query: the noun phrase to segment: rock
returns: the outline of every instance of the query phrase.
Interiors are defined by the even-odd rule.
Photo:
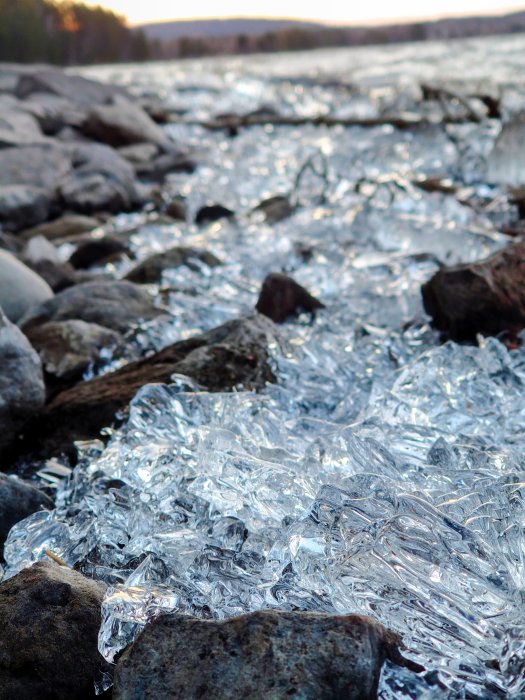
[[[39,416],[27,429],[27,442],[20,446],[21,452],[35,453],[35,444],[40,454],[49,456],[65,452],[74,457],[73,441],[97,438],[101,429],[115,423],[115,413],[125,411],[139,389],[148,383],[169,383],[173,374],[186,374],[210,391],[227,391],[242,387],[249,390],[260,390],[269,382],[274,382],[275,378],[270,367],[267,349],[269,342],[275,342],[275,327],[268,319],[254,314],[254,317],[234,320],[203,334],[174,344],[146,358],[129,364],[116,371],[77,385],[56,395]]]
[[[36,326],[52,321],[62,321],[76,319],[97,324],[123,333],[140,320],[150,320],[161,314],[161,310],[154,306],[150,295],[140,287],[127,281],[95,281],[76,285],[63,291],[26,314],[20,322],[24,332]]]
[[[234,212],[231,210],[219,204],[203,206],[197,213],[195,218],[195,222],[200,225],[210,223],[225,218],[229,219],[234,217]]]
[[[0,451],[10,445],[17,437],[19,431],[28,419],[40,410],[44,403],[45,397],[45,389],[43,380],[41,363],[37,354],[21,331],[13,324],[7,318],[0,308]],[[0,283],[4,281],[0,272]]]
[[[525,114],[518,115],[511,121],[504,125],[491,153],[487,160],[487,178],[490,183],[519,187],[525,185],[525,176],[523,165],[525,158]]]
[[[60,292],[74,285],[78,282],[74,268],[67,262],[57,262],[46,259],[42,259],[34,262],[27,261],[27,265],[46,282],[54,293]]]
[[[24,111],[20,103],[12,96],[0,96],[0,149],[6,147],[13,146],[30,145],[46,143],[48,140],[42,132],[37,121],[34,116]]]
[[[170,217],[175,220],[186,221],[187,217],[187,208],[185,200],[183,197],[174,197],[167,206],[165,211],[166,215]]]
[[[196,162],[187,156],[175,153],[166,153],[158,156],[151,161],[144,163],[135,165],[136,172],[142,179],[162,184],[169,173],[185,173],[190,174],[194,172],[197,166]]]
[[[41,188],[28,185],[0,185],[0,225],[9,230],[16,231],[22,228],[36,224],[45,220],[50,216],[53,198],[47,191]]]
[[[86,108],[66,98],[49,93],[42,93],[38,92],[30,95],[26,100],[19,103],[22,110],[31,115],[35,119],[43,133],[49,136],[55,136],[63,129],[69,127],[79,128],[86,117]]]
[[[101,622],[101,605],[104,593],[104,586],[85,577],[68,567],[46,562],[39,562],[0,585],[0,700],[70,700],[74,698],[80,700],[94,697],[94,682],[99,679],[101,672],[109,672],[109,666],[98,653],[97,646],[98,633]]]
[[[25,334],[33,347],[39,354],[44,369],[47,374],[60,379],[80,379],[88,367],[100,365],[104,351],[113,351],[123,344],[123,339],[120,334],[99,325],[78,320],[69,320],[65,321],[45,323],[30,329]]]
[[[193,270],[198,271],[203,264],[212,267],[222,264],[218,258],[208,251],[194,248],[176,246],[162,253],[156,254],[145,260],[135,267],[127,274],[125,279],[140,284],[159,283],[165,270],[173,269],[185,265]]]
[[[0,249],[6,250],[16,255],[20,254],[23,250],[24,244],[18,235],[10,234],[9,233],[0,231]]]
[[[296,208],[291,203],[288,196],[282,195],[277,195],[264,200],[258,205],[254,209],[255,212],[262,212],[269,223],[276,223],[287,218],[292,215]]]
[[[70,237],[89,232],[98,227],[100,223],[97,219],[75,214],[67,214],[59,218],[48,222],[27,230],[19,234],[23,239],[28,240],[36,236],[43,236],[51,241]]]
[[[519,242],[506,248],[483,260],[474,263],[442,268],[426,283],[422,286],[423,301],[426,312],[432,317],[433,325],[443,332],[445,336],[457,341],[474,341],[477,334],[494,335],[506,332],[512,336],[525,327],[525,243]]]
[[[61,184],[61,195],[66,206],[72,210],[85,214],[91,214],[104,211],[115,213],[130,210],[144,203],[145,199],[137,181],[132,166],[115,151],[107,146],[100,144],[71,144],[69,148],[75,169]]]
[[[148,143],[154,144],[166,151],[175,151],[175,145],[169,141],[165,133],[147,114],[139,105],[124,97],[116,95],[111,103],[93,106],[82,126],[82,132],[89,137],[115,147],[135,144]]]
[[[11,321],[16,322],[30,309],[52,298],[53,292],[45,281],[7,251],[0,250],[0,306]]]
[[[255,308],[260,313],[270,318],[277,323],[281,323],[300,311],[314,312],[319,309],[326,308],[324,304],[314,297],[304,288],[291,278],[281,273],[270,273],[265,279]]]
[[[331,615],[308,612],[291,612],[265,610],[226,620],[202,620],[179,614],[161,616],[148,625],[135,642],[120,658],[115,673],[114,700],[143,700],[168,697],[172,700],[196,700],[207,697],[216,700],[237,700],[244,697],[259,700],[287,700],[294,697],[303,700],[372,700],[376,698],[381,669],[385,660],[405,665],[399,650],[400,638],[369,617],[357,615]]]
[[[16,478],[7,476],[0,473],[0,561],[3,555],[3,545],[11,528],[20,521],[39,510],[44,509],[52,509],[54,505],[52,500],[38,489]]]
[[[59,203],[59,186],[71,170],[72,165],[70,156],[62,146],[50,145],[40,145],[1,149],[0,187],[0,220],[4,227],[17,230],[38,224],[47,220]]]
[[[130,254],[130,248],[118,239],[110,236],[104,238],[89,240],[82,242],[71,256],[69,261],[72,266],[77,269],[88,269],[96,265],[101,265],[111,261],[120,259],[123,255]]]
[[[29,74],[22,75],[19,79],[16,91],[17,96],[21,99],[25,99],[36,93],[49,93],[79,104],[89,107],[110,102],[117,94],[125,96],[126,92],[123,88],[113,85],[98,82],[78,76],[69,74],[57,69],[46,68],[42,70],[35,70]]]
[[[137,144],[131,145],[119,148],[118,153],[130,163],[134,166],[139,166],[148,167],[149,163],[159,154],[159,147],[153,143],[139,143]]]

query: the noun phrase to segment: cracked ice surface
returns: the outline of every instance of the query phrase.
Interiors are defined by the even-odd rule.
[[[163,226],[141,222],[131,240],[140,258],[179,243],[210,248],[225,264],[212,270],[166,270],[161,295],[172,316],[150,324],[139,339],[145,346],[160,347],[253,309],[264,274],[281,268],[322,298],[328,308],[312,320],[303,316],[284,325],[271,351],[278,383],[260,393],[207,394],[180,376],[170,386],[147,386],[135,397],[127,425],[114,432],[106,450],[96,443],[83,446],[80,464],[60,491],[55,512],[35,514],[14,528],[5,547],[9,576],[49,551],[109,584],[99,649],[111,659],[154,615],[182,609],[198,616],[222,618],[265,607],[367,613],[402,635],[408,655],[430,671],[423,678],[388,666],[382,676],[382,698],[524,697],[525,478],[525,350],[508,351],[495,339],[481,340],[479,347],[438,344],[421,308],[420,287],[442,263],[478,259],[504,244],[488,217],[448,195],[424,193],[410,183],[415,174],[448,176],[481,197],[489,190],[483,180],[485,160],[499,131],[496,125],[485,123],[396,133],[394,129],[251,128],[233,140],[190,126],[169,127],[176,137],[200,148],[206,163],[191,176],[174,176],[169,187],[186,195],[192,213],[210,197],[238,211],[238,219],[199,229],[189,224]],[[313,176],[300,184],[300,209],[289,219],[270,226],[249,212],[264,196],[290,191],[301,164],[312,155],[326,159],[326,183]],[[238,85],[227,73],[199,87],[207,109],[217,95],[240,108],[260,89],[275,90],[268,77]],[[319,100],[318,88],[305,87],[309,98]]]

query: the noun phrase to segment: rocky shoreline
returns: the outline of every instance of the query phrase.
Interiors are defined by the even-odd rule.
[[[54,506],[51,496],[18,476],[30,477],[33,463],[65,455],[73,466],[76,458],[75,442],[100,438],[102,429],[124,422],[131,399],[148,383],[169,383],[174,375],[186,377],[190,388],[211,392],[261,389],[277,380],[269,356],[268,346],[279,342],[279,325],[300,312],[329,314],[331,310],[290,277],[276,272],[261,280],[260,296],[252,313],[142,356],[128,355],[127,337],[135,329],[167,312],[151,291],[166,270],[181,267],[213,269],[223,262],[208,249],[178,245],[133,264],[123,279],[111,273],[111,262],[133,256],[126,233],[110,232],[105,224],[122,212],[140,211],[152,220],[175,221],[188,217],[183,197],[168,198],[162,186],[167,174],[194,171],[199,159],[170,140],[161,126],[168,117],[156,104],[147,108],[122,88],[103,84],[46,67],[0,66],[0,457],[5,475],[0,473],[0,554],[11,527],[28,515]],[[421,672],[425,670],[401,657],[402,640],[368,617],[269,611],[218,621],[166,615],[147,626],[132,647],[121,656],[115,671],[114,698],[239,698],[375,698],[384,660]],[[0,698],[89,698],[113,671],[96,651],[104,587],[51,558],[0,584]],[[524,243],[516,242],[479,263],[441,268],[422,288],[424,307],[445,339],[474,342],[478,334],[499,336],[512,348],[525,324]],[[295,207],[286,196],[263,200],[259,209],[271,224],[291,215]],[[197,226],[235,216],[228,208],[211,202],[195,214]],[[86,371],[96,372],[110,357],[122,359],[121,367],[86,380]],[[66,243],[70,251],[67,261],[57,250]],[[231,130],[247,125],[233,118]],[[181,661],[175,668],[173,654]]]

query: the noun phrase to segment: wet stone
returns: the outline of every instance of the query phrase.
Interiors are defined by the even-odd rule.
[[[214,222],[223,219],[231,219],[235,215],[233,211],[219,204],[214,204],[210,205],[207,205],[199,209],[195,218],[195,222],[200,225]]]
[[[33,513],[43,508],[48,509],[53,509],[53,501],[45,494],[33,486],[22,481],[14,477],[10,477],[0,473],[0,560],[2,557],[3,545],[12,526]]]
[[[143,284],[160,282],[164,271],[185,265],[191,269],[198,271],[200,266],[205,265],[209,267],[214,267],[221,264],[220,260],[210,252],[202,249],[176,246],[166,251],[152,256],[141,263],[134,268],[126,275],[126,279],[133,282]]]

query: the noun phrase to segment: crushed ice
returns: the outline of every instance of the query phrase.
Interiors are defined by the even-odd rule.
[[[439,343],[421,308],[420,285],[442,264],[479,258],[505,244],[482,207],[466,206],[451,195],[424,192],[411,182],[418,175],[447,177],[470,190],[471,201],[497,200],[498,191],[484,183],[485,163],[499,130],[495,123],[397,132],[391,128],[251,128],[232,140],[195,126],[170,126],[173,136],[206,154],[206,165],[191,176],[173,176],[170,191],[186,196],[191,213],[208,201],[218,201],[238,212],[237,222],[220,222],[200,230],[190,224],[172,225],[138,222],[132,241],[140,258],[179,243],[208,247],[225,262],[222,267],[169,270],[164,277],[160,296],[169,313],[136,336],[143,347],[157,348],[253,309],[263,275],[278,268],[292,274],[328,305],[313,321],[306,316],[284,325],[271,352],[279,382],[258,395],[247,392],[207,394],[181,376],[171,386],[146,386],[133,401],[127,425],[114,433],[106,449],[96,442],[81,446],[81,463],[59,491],[56,511],[35,514],[14,528],[4,549],[10,575],[45,555],[46,549],[110,585],[103,608],[100,650],[108,660],[129,643],[149,619],[163,612],[183,609],[197,616],[222,618],[265,607],[367,613],[402,635],[409,656],[429,669],[423,678],[387,666],[382,675],[382,698],[524,697],[525,593],[525,350],[509,351],[496,339],[480,339],[479,348]],[[239,112],[270,97],[286,109],[307,110],[327,104],[334,94],[314,81],[282,80],[279,60],[266,61],[267,75],[231,60],[221,74],[202,71],[192,93],[196,64],[178,65],[170,80],[186,81],[187,92],[170,93],[171,83],[152,66],[120,75],[137,87],[151,84],[167,99],[191,106],[197,116],[230,101]],[[320,153],[329,166],[325,183],[313,175],[301,182],[300,207],[291,218],[270,226],[251,211],[263,197],[290,192],[303,162]],[[366,90],[339,94],[334,109],[383,110],[414,99],[411,86],[377,101],[373,82]]]

